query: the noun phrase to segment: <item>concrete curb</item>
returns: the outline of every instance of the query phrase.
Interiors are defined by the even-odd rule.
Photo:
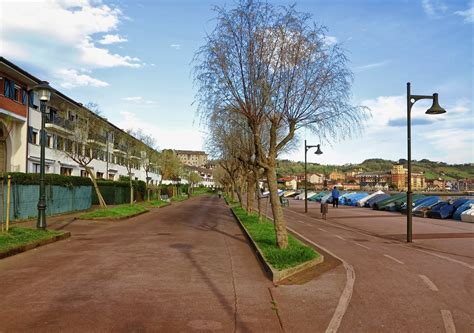
[[[149,212],[148,208],[144,211],[140,212],[131,215],[120,217],[105,217],[89,218],[91,219],[77,217],[75,220],[92,221],[105,221],[109,220],[113,221],[117,221],[129,219],[135,217]]]
[[[230,209],[233,215],[238,222],[246,237],[248,239],[258,258],[261,262],[265,270],[272,280],[273,283],[275,284],[296,274],[300,273],[317,265],[324,261],[324,256],[319,253],[319,257],[290,268],[282,270],[278,270],[274,268],[271,264],[266,261],[261,250],[258,246],[254,241],[243,224],[231,208]],[[307,245],[308,244],[299,238],[297,239],[301,241]]]
[[[66,231],[63,234],[55,236],[51,238],[34,242],[29,244],[18,246],[20,247],[13,248],[8,250],[4,252],[0,252],[0,259],[1,259],[21,253],[38,247],[56,242],[70,237],[71,233]]]
[[[166,207],[171,206],[171,203],[170,202],[163,205],[159,206],[146,206],[146,209],[158,209]]]

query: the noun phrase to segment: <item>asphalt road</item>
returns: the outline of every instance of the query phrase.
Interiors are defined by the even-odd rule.
[[[440,221],[421,219],[414,219],[415,242],[409,245],[403,242],[405,227],[405,218],[397,213],[384,213],[362,208],[339,207],[336,211],[331,206],[327,220],[320,220],[319,205],[311,202],[308,214],[304,214],[304,201],[290,200],[290,207],[285,209],[285,215],[289,227],[307,240],[323,247],[341,259],[349,270],[346,280],[346,293],[341,292],[340,301],[347,306],[342,308],[342,317],[338,326],[340,332],[474,332],[474,246],[472,225],[453,221]],[[275,298],[279,300],[279,294],[275,292]]]
[[[277,332],[282,330],[271,297],[270,283],[222,199],[207,197],[199,197],[151,212],[126,221],[112,222],[69,221],[63,227],[74,234],[71,238],[18,255],[0,260],[0,332],[141,332],[234,331]]]

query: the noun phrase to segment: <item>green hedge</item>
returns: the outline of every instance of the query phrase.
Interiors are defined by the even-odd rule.
[[[92,182],[89,178],[85,177],[71,176],[66,176],[55,174],[45,174],[45,185],[54,185],[67,187],[80,186],[92,186]],[[39,185],[40,179],[40,174],[34,173],[26,173],[14,172],[12,173],[7,173],[3,174],[3,177],[0,176],[4,181],[6,183],[8,175],[12,176],[11,177],[12,184],[25,185]]]
[[[102,180],[98,180],[97,182],[100,191],[107,205],[108,204],[114,205],[119,204],[128,203],[130,199],[129,185],[129,181],[120,181]],[[143,201],[146,197],[146,183],[143,181],[132,181],[133,186],[134,190],[134,200],[139,201]],[[98,204],[98,199],[94,190],[92,193],[92,204]]]

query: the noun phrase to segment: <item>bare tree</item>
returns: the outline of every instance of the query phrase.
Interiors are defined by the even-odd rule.
[[[347,66],[347,59],[343,51],[337,44],[328,45],[325,35],[326,29],[313,23],[310,16],[296,11],[294,7],[277,7],[255,0],[240,0],[234,9],[217,8],[217,25],[196,54],[195,80],[199,87],[197,98],[199,102],[201,114],[206,121],[215,113],[231,109],[245,117],[254,139],[256,162],[264,171],[268,182],[277,242],[280,249],[288,246],[286,226],[277,191],[276,174],[276,160],[279,153],[293,139],[300,128],[307,127],[326,140],[341,136],[349,135],[360,126],[365,114],[365,108],[350,105],[350,88],[353,76]]]
[[[158,154],[156,150],[156,141],[154,137],[144,132],[140,129],[130,131],[136,138],[142,142],[141,166],[142,166],[146,176],[147,196],[149,201],[150,196],[149,179],[150,181],[149,173],[154,170],[158,167]]]
[[[77,117],[73,124],[72,133],[64,141],[64,147],[58,147],[64,154],[83,168],[92,181],[94,189],[98,198],[99,203],[102,208],[107,206],[98,186],[96,176],[89,164],[95,159],[105,159],[105,155],[106,141],[105,137],[101,134],[106,125],[103,119],[85,109],[80,109]]]
[[[97,103],[93,102],[89,102],[84,105],[87,109],[88,109],[95,114],[99,116],[102,116],[102,111]]]
[[[163,180],[174,180],[180,176],[182,167],[182,163],[173,150],[169,149],[165,149],[167,150],[162,150],[159,156],[158,161],[158,165],[160,172],[161,176],[160,183],[160,189]]]

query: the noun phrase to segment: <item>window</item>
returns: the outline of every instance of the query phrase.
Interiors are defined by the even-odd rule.
[[[17,86],[14,87],[14,92],[13,99],[18,102],[22,101],[21,100],[21,89]]]
[[[87,174],[86,170],[81,170],[80,172],[80,176],[83,177],[88,177],[88,172]]]
[[[114,176],[116,175],[109,173],[109,180],[113,180],[112,181],[114,180]]]
[[[32,142],[30,143],[37,144],[37,142],[38,132],[36,131],[32,131]]]
[[[61,167],[60,170],[60,174],[66,176],[71,176],[72,174],[72,168],[66,167]]]
[[[47,135],[47,139],[46,146],[50,148],[52,147],[52,139],[51,135]]]
[[[99,179],[103,179],[104,174],[101,172],[97,172],[96,174],[96,178]]]
[[[40,173],[40,164],[38,163],[33,163],[33,167],[32,172],[35,173]],[[49,166],[47,165],[45,165],[45,173],[49,173]]]
[[[56,148],[59,150],[64,150],[64,138],[63,138],[59,136],[57,136],[56,144]]]

